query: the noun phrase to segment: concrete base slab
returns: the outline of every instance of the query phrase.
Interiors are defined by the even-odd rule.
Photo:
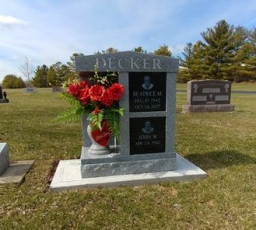
[[[18,184],[22,183],[24,179],[26,174],[33,164],[34,162],[34,160],[29,160],[25,161],[20,161],[13,163],[10,164],[9,168],[7,168],[5,172],[0,176],[0,184],[14,183],[18,183]]]
[[[9,103],[9,99],[0,99],[0,103]]]
[[[182,108],[182,113],[200,112],[231,112],[235,110],[235,105],[227,104],[215,104],[213,105],[183,105]]]
[[[110,187],[126,185],[142,185],[152,183],[157,183],[163,181],[189,181],[206,177],[206,173],[198,167],[184,158],[177,154],[177,170],[173,171],[161,172],[150,173],[136,174],[122,175],[110,176],[91,178],[82,178],[80,169],[81,165],[81,160],[66,160],[60,161],[50,186],[50,190],[55,191],[78,189],[97,187]]]

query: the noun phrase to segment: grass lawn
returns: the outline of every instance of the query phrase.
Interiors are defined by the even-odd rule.
[[[181,106],[186,102],[186,95],[182,93],[177,93],[176,148],[177,152],[199,166],[208,173],[207,179],[186,183],[165,183],[136,187],[131,186],[115,188],[86,189],[81,191],[61,192],[57,193],[49,192],[48,178],[53,164],[58,159],[79,158],[82,143],[81,124],[62,124],[51,121],[60,113],[69,106],[49,89],[38,89],[38,93],[31,95],[22,94],[22,90],[7,90],[10,104],[0,104],[0,142],[8,142],[11,161],[35,159],[35,163],[27,175],[25,181],[21,186],[13,185],[0,185],[0,230],[19,229],[113,229],[203,229],[256,229],[256,95],[232,94],[232,104],[236,104],[236,111],[228,113],[213,113],[181,114]],[[255,84],[243,84],[242,90],[256,90]]]
[[[256,91],[256,83],[248,83],[244,82],[242,83],[232,83],[232,90],[249,91]],[[187,89],[187,85],[182,83],[178,83],[177,85],[177,89],[180,90],[185,90]]]

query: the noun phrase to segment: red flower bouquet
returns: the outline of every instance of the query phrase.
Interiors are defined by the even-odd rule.
[[[124,93],[124,86],[118,83],[114,74],[107,74],[107,76],[99,76],[97,72],[95,72],[95,76],[90,79],[94,84],[90,85],[86,82],[77,80],[67,83],[67,92],[62,94],[63,99],[66,99],[70,104],[74,105],[74,109],[64,113],[57,118],[58,120],[67,121],[75,121],[79,119],[82,114],[87,114],[89,118],[92,130],[98,129],[102,130],[102,125],[103,121],[106,121],[108,127],[111,132],[113,137],[119,137],[120,128],[119,125],[119,119],[123,114],[123,108],[119,108],[119,101],[122,97]]]

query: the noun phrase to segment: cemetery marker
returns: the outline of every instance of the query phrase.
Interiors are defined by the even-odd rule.
[[[215,80],[192,80],[187,83],[187,104],[182,107],[182,113],[195,112],[221,112],[234,111],[235,106],[230,104],[231,92],[231,81]]]

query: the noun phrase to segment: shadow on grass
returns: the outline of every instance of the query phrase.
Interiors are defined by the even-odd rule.
[[[187,159],[198,166],[204,170],[213,169],[223,168],[235,165],[248,164],[255,164],[256,162],[256,158],[251,157],[234,150],[230,150],[232,151],[221,151],[209,152],[202,154],[190,154],[185,156],[186,160]]]

